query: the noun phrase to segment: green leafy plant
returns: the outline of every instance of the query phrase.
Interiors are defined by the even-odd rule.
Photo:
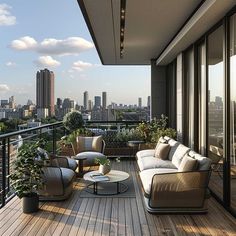
[[[105,165],[109,166],[110,164],[110,160],[107,158],[102,159],[98,158],[95,158],[94,160],[95,164],[104,165]]]
[[[68,131],[72,132],[82,127],[84,123],[83,120],[81,113],[77,111],[73,111],[68,113],[64,116],[63,121],[64,126]]]
[[[160,128],[154,133],[153,133],[151,141],[155,143],[157,143],[160,137],[162,137],[167,136],[171,138],[176,139],[177,135],[177,133],[175,129],[171,128],[161,129]]]
[[[143,140],[143,138],[139,131],[136,129],[123,129],[118,133],[117,133],[116,137],[116,141],[125,142],[133,140],[137,140],[138,141]]]
[[[13,163],[13,174],[9,175],[10,180],[13,188],[16,194],[20,198],[25,197],[29,197],[35,195],[39,189],[43,186],[43,181],[42,177],[43,171],[43,167],[47,158],[46,154],[38,149],[41,145],[43,141],[36,141],[38,142],[23,144],[18,153],[16,159]]]

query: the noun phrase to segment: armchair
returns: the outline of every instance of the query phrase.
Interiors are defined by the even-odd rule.
[[[77,158],[84,157],[86,158],[83,163],[84,166],[92,166],[96,165],[94,161],[95,158],[101,159],[105,159],[106,157],[104,154],[105,146],[105,142],[102,138],[102,136],[86,137],[78,136],[75,144],[72,144],[74,149],[77,154],[76,156]]]

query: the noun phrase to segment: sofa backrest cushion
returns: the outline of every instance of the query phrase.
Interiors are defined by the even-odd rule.
[[[179,166],[178,171],[179,172],[193,171],[197,170],[198,165],[198,161],[195,159],[187,155],[185,155],[182,160]]]
[[[195,158],[198,162],[198,170],[203,170],[201,171],[208,170],[209,170],[211,166],[212,161],[210,161],[212,160],[199,154],[191,150],[191,151],[187,154],[193,158]]]
[[[169,139],[168,143],[170,144],[171,150],[170,148],[168,159],[171,160],[172,160],[173,156],[177,149],[180,144],[180,143],[172,139]]]
[[[159,158],[163,160],[167,160],[168,158],[168,154],[170,149],[170,145],[165,143],[161,143],[156,147],[154,156],[157,158]]]
[[[78,151],[81,152],[87,151],[102,152],[102,140],[103,142],[102,136],[87,137],[83,137],[79,136],[77,138],[77,143]]]
[[[179,144],[176,149],[173,155],[172,159],[172,163],[178,168],[179,168],[179,166],[183,158],[190,150],[191,149],[187,147],[182,144]]]

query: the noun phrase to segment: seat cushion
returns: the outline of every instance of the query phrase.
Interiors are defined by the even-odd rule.
[[[77,136],[77,148],[79,152],[90,151],[98,152],[102,152],[102,140],[103,142],[102,136],[87,137],[83,137],[79,136],[78,138]]]
[[[154,156],[155,150],[156,149],[148,149],[146,150],[142,150],[137,152],[136,155],[136,156],[138,160],[144,158],[142,157],[150,156]]]
[[[198,170],[203,170],[201,171],[208,170],[209,170],[211,166],[212,161],[210,161],[212,160],[199,154],[191,150],[188,154],[190,156],[196,159],[197,159],[198,163]]]
[[[68,162],[69,168],[74,171],[77,169],[77,165],[78,166],[76,161],[75,160],[71,158],[67,158]]]
[[[62,176],[64,187],[68,187],[73,181],[73,180],[75,177],[75,172],[73,170],[66,168],[62,168],[61,166],[60,170],[61,169]]]
[[[179,167],[179,166],[182,160],[186,153],[188,153],[190,150],[191,149],[181,144],[180,143],[173,154],[172,161],[172,162],[178,169]]]
[[[152,181],[153,176],[156,174],[169,173],[173,173],[177,172],[177,169],[161,168],[162,169],[159,168],[155,169],[151,169],[145,170],[141,172],[140,173],[140,178],[145,192],[148,196],[150,193]]]
[[[147,156],[142,158],[137,161],[140,171],[141,171],[154,168],[166,168],[177,169],[176,167],[171,161],[167,160],[162,160],[158,158],[156,158],[152,156]]]
[[[83,165],[86,166],[91,166],[95,165],[94,159],[97,158],[101,159],[105,159],[106,157],[105,155],[99,152],[93,152],[90,151],[86,152],[82,152],[76,155],[76,157],[85,157],[88,159],[84,160]]]

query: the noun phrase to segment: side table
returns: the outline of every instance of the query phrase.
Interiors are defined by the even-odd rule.
[[[84,172],[83,167],[84,167],[83,164],[84,160],[87,160],[87,157],[79,157],[75,156],[74,159],[78,161],[78,168],[79,170],[78,175],[79,177],[83,177]]]

